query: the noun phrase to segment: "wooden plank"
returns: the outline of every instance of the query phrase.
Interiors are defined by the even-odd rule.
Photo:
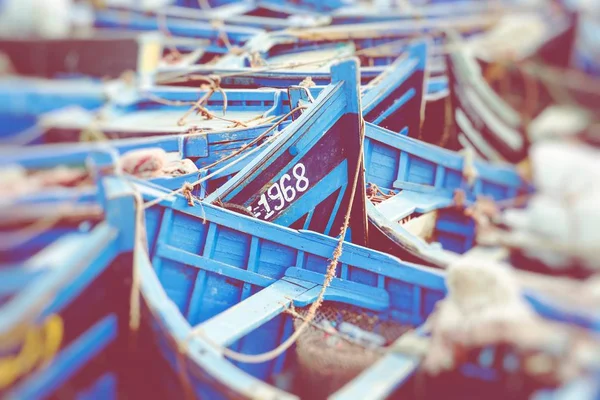
[[[436,196],[428,194],[412,192],[406,190],[382,202],[376,206],[377,210],[390,220],[397,221],[415,212],[422,213],[426,213],[451,205],[454,201],[446,197]]]
[[[325,294],[325,299],[332,301],[339,301],[374,310],[383,310],[388,308],[390,303],[389,295],[385,289],[374,287],[348,280],[343,280],[338,278],[334,278],[331,283]],[[311,282],[320,286],[324,280],[324,275],[313,271],[294,268],[289,268],[286,272],[286,277],[298,279],[302,281]],[[301,305],[305,305],[312,300],[309,299],[298,299]]]
[[[202,271],[209,272],[245,282],[264,287],[274,283],[273,279],[265,276],[220,262],[213,259],[187,252],[168,245],[159,245],[157,254],[161,257],[198,268]]]
[[[212,342],[224,347],[228,347],[233,343],[278,315],[298,297],[316,287],[318,285],[309,283],[301,285],[283,279],[276,282],[254,295],[199,325],[193,328],[193,332],[201,332],[201,336]]]

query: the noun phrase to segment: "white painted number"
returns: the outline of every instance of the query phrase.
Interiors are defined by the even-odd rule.
[[[274,207],[276,211],[280,210],[284,207],[285,203],[285,199],[282,195],[281,189],[277,183],[273,184],[268,190],[268,195],[271,200],[278,200],[279,204],[275,205]]]
[[[279,181],[274,183],[266,192],[261,195],[257,203],[257,207],[250,207],[253,211],[256,218],[261,218],[263,208],[265,213],[263,219],[268,219],[275,214],[275,211],[281,211],[286,205],[286,203],[292,203],[298,194],[304,192],[308,189],[310,184],[309,179],[305,176],[306,172],[306,167],[301,163],[297,163],[292,170],[293,177],[286,173],[282,176]],[[278,202],[273,206],[274,210],[271,208],[272,204],[269,204],[269,201]]]
[[[284,182],[292,180],[289,174],[284,174],[281,178],[279,182],[280,187],[281,186],[285,200],[290,203],[296,196],[296,191],[295,191],[293,186],[286,186]]]
[[[306,169],[304,165],[305,164],[299,163],[294,166],[293,170],[293,174],[296,179],[296,188],[299,192],[303,192],[307,190],[309,186],[309,180],[305,177]]]

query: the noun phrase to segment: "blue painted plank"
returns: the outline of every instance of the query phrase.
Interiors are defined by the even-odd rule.
[[[405,190],[376,205],[376,209],[391,221],[397,221],[416,212],[421,214],[433,211],[453,204],[453,200],[446,197],[442,197],[422,194]]]
[[[273,318],[278,315],[298,297],[316,286],[315,284],[305,284],[301,286],[285,280],[278,280],[258,293],[239,303],[216,316],[194,327],[192,331],[199,332],[209,340],[221,346],[226,347]]]

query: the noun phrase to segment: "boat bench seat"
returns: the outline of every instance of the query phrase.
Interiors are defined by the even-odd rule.
[[[320,293],[324,277],[321,273],[303,269],[292,267],[286,271],[285,276],[272,284],[221,313],[194,327],[193,331],[213,342],[223,347],[228,347],[254,330],[283,312],[291,304],[301,307],[307,306],[315,301]],[[344,279],[334,278],[324,296],[324,300],[341,302],[373,310],[384,310],[389,308],[390,304],[389,294],[382,288],[378,288]]]
[[[194,332],[199,332],[210,341],[224,347],[228,347],[233,343],[278,315],[295,300],[304,296],[316,288],[315,295],[320,289],[317,284],[302,281],[291,278],[284,278],[276,282],[232,307],[193,328]]]
[[[440,208],[449,206],[454,203],[452,198],[405,190],[376,205],[376,209],[384,215],[388,219],[394,221],[398,221],[416,212],[422,214],[430,212]]]

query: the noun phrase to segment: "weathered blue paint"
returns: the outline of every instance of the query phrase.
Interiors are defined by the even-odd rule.
[[[78,106],[88,110],[96,109],[103,105],[106,100],[104,92],[104,86],[99,82],[81,79],[49,81],[51,80],[20,78],[11,77],[0,80],[0,144],[24,144],[36,141],[42,128],[36,126],[39,116],[47,112],[69,106]]]
[[[207,22],[195,22],[180,18],[170,16],[166,18],[166,27],[169,33],[175,36],[203,39],[208,39],[211,43],[206,47],[205,51],[209,53],[220,54],[226,54],[228,50],[226,43],[223,39],[222,35],[227,35],[227,39],[232,46],[242,46],[250,39],[261,32],[261,29],[252,28],[240,26],[216,26]],[[133,13],[124,18],[122,13],[116,10],[107,10],[96,13],[95,25],[100,28],[120,28],[132,30],[147,31],[156,31],[161,29],[159,17]]]
[[[294,230],[228,211],[204,202],[191,208],[184,197],[174,194],[146,211],[146,229],[150,258],[139,257],[137,263],[142,280],[144,331],[155,340],[164,359],[176,373],[172,378],[175,386],[182,381],[197,396],[210,396],[214,398],[250,398],[259,397],[297,398],[269,384],[285,363],[281,358],[261,364],[241,364],[229,361],[220,354],[215,344],[250,354],[255,354],[274,348],[292,334],[286,327],[290,318],[282,312],[287,305],[304,306],[314,301],[319,291],[325,270],[336,244],[335,239],[314,232]],[[345,242],[336,275],[324,299],[363,308],[382,318],[419,327],[444,293],[443,271],[418,266],[388,255]],[[397,367],[393,373],[385,374],[385,381],[379,390],[389,393],[408,381],[419,365],[407,355],[392,353],[351,383],[356,391],[347,391],[351,398],[381,382],[384,377],[376,373],[383,368]],[[473,379],[494,382],[503,372],[474,363],[464,373]],[[164,197],[167,192],[163,188],[136,180],[131,180],[146,201]],[[551,307],[541,309],[547,317],[561,316]],[[164,368],[155,372],[165,380]]]
[[[463,155],[406,137],[369,124],[365,147],[366,181],[376,185],[386,193],[395,192],[394,196],[376,205],[368,204],[369,222],[376,229],[370,229],[370,244],[376,248],[410,260],[433,265],[445,265],[455,257],[452,253],[463,253],[472,246],[475,232],[472,220],[462,215],[462,209],[451,210],[455,206],[454,197],[456,190],[462,190],[466,197],[465,205],[471,204],[478,196],[488,196],[496,200],[512,198],[528,189],[511,166],[493,165],[475,160],[473,166],[478,174],[472,185],[467,184],[463,171],[465,159]],[[409,216],[424,214],[439,210],[436,226],[436,237],[444,249],[435,244],[429,244],[404,229],[398,222]]]
[[[107,138],[111,139],[111,146],[122,152],[142,147],[160,147],[170,152],[177,151],[182,157],[192,159],[199,167],[212,163],[235,151],[255,138],[286,114],[289,110],[286,98],[280,90],[251,91],[247,90],[228,90],[226,94],[227,98],[227,112],[224,117],[247,119],[263,117],[263,121],[250,123],[246,126],[234,127],[234,123],[224,122],[214,119],[196,119],[192,122],[186,122],[184,126],[177,126],[177,118],[185,113],[192,106],[188,103],[193,102],[205,93],[192,89],[155,87],[142,94],[136,99],[120,105],[114,104],[105,110],[105,119],[97,126]],[[68,142],[79,141],[84,130],[89,128],[93,122],[94,114],[90,113],[74,115],[66,110],[45,117],[44,132],[40,139],[45,143]],[[79,162],[92,147],[88,144],[75,144],[68,148],[58,147],[54,150],[73,158],[73,162]],[[208,110],[218,116],[222,116],[224,101],[223,95],[217,92],[212,95],[205,105]],[[52,148],[30,149],[37,156],[28,157],[31,163],[41,165],[48,156],[52,158],[51,153],[42,154]],[[155,103],[153,95],[169,101],[188,102],[180,105],[167,105]],[[157,127],[156,119],[170,118],[171,124]],[[7,154],[8,158],[1,161],[5,162],[19,156]],[[286,124],[281,124],[277,129],[283,128]]]
[[[285,219],[293,225],[304,226],[309,212],[313,213],[308,229],[336,236],[342,225],[360,155],[361,130],[358,112],[361,108],[358,87],[357,61],[352,60],[332,66],[332,83],[321,92],[314,105],[308,109],[295,121],[270,145],[238,174],[206,198],[206,202],[215,203],[221,202],[237,204],[246,207],[257,217],[268,221]],[[355,243],[366,243],[366,218],[364,212],[364,180],[360,176],[353,210],[358,210],[350,221]],[[343,162],[346,167],[339,174],[334,172]],[[295,150],[295,156],[288,151],[292,146]],[[300,201],[310,195],[311,201]],[[289,215],[294,215],[298,219],[291,220]]]
[[[334,239],[308,231],[299,232],[240,215],[206,204],[192,208],[181,198],[176,196],[147,211],[146,222],[152,264],[141,265],[144,298],[150,312],[144,316],[153,317],[154,334],[160,337],[173,335],[180,340],[186,339],[194,325],[227,347],[242,338],[238,350],[250,353],[269,348],[285,339],[280,328],[285,324],[279,300],[292,295],[297,306],[313,302],[319,287],[315,282],[320,280],[336,243]],[[382,279],[386,288],[397,287],[392,283],[400,279],[407,284],[423,287],[424,305],[420,312],[431,310],[435,301],[443,296],[443,280],[440,272],[416,267],[414,277],[394,265],[400,260],[346,243],[340,262],[346,266],[345,280],[335,279],[327,299],[346,302],[380,311],[382,318],[391,318],[408,323],[422,323],[422,314],[411,314],[412,307],[401,305],[412,291],[402,294],[379,289],[376,282]],[[275,362],[254,366],[243,365],[243,369],[233,368],[233,364],[217,356],[201,335],[188,342],[186,359],[201,366],[201,374],[189,375],[195,390],[207,386],[217,389],[223,394],[232,392],[247,397],[255,393],[252,388],[266,394],[279,392],[256,378],[267,379],[275,367]],[[138,188],[147,200],[163,195],[163,189],[140,184]],[[162,340],[161,350],[168,353],[173,351],[173,346]],[[229,308],[239,302],[240,297],[245,300],[235,308]],[[226,333],[220,329],[227,325]],[[169,296],[173,303],[164,300]],[[266,292],[259,291],[266,286]]]
[[[127,337],[126,332],[129,299],[135,211],[135,200],[130,186],[124,181],[109,177],[100,177],[97,186],[95,204],[104,214],[80,216],[77,223],[91,226],[88,231],[68,222],[57,223],[40,235],[47,238],[41,245],[35,240],[22,242],[2,251],[1,274],[11,277],[0,281],[0,335],[10,342],[2,343],[2,358],[11,356],[18,352],[23,338],[15,343],[15,335],[24,335],[28,332],[17,328],[42,329],[48,318],[58,316],[62,321],[64,331],[56,353],[42,368],[37,364],[0,393],[10,398],[39,398],[55,395],[66,387],[72,394],[116,396],[115,382],[124,382],[123,377],[128,366],[119,355],[126,350]],[[63,189],[58,191],[46,205],[46,213],[38,206],[29,210],[39,218],[50,218],[57,208],[68,204],[75,212],[78,202],[69,202],[69,198],[75,199],[86,192],[78,190]],[[9,229],[23,229],[23,222],[16,221]],[[23,218],[28,214],[15,211],[15,215]],[[11,253],[12,262],[7,263],[6,253]],[[2,225],[3,234],[11,233]]]

